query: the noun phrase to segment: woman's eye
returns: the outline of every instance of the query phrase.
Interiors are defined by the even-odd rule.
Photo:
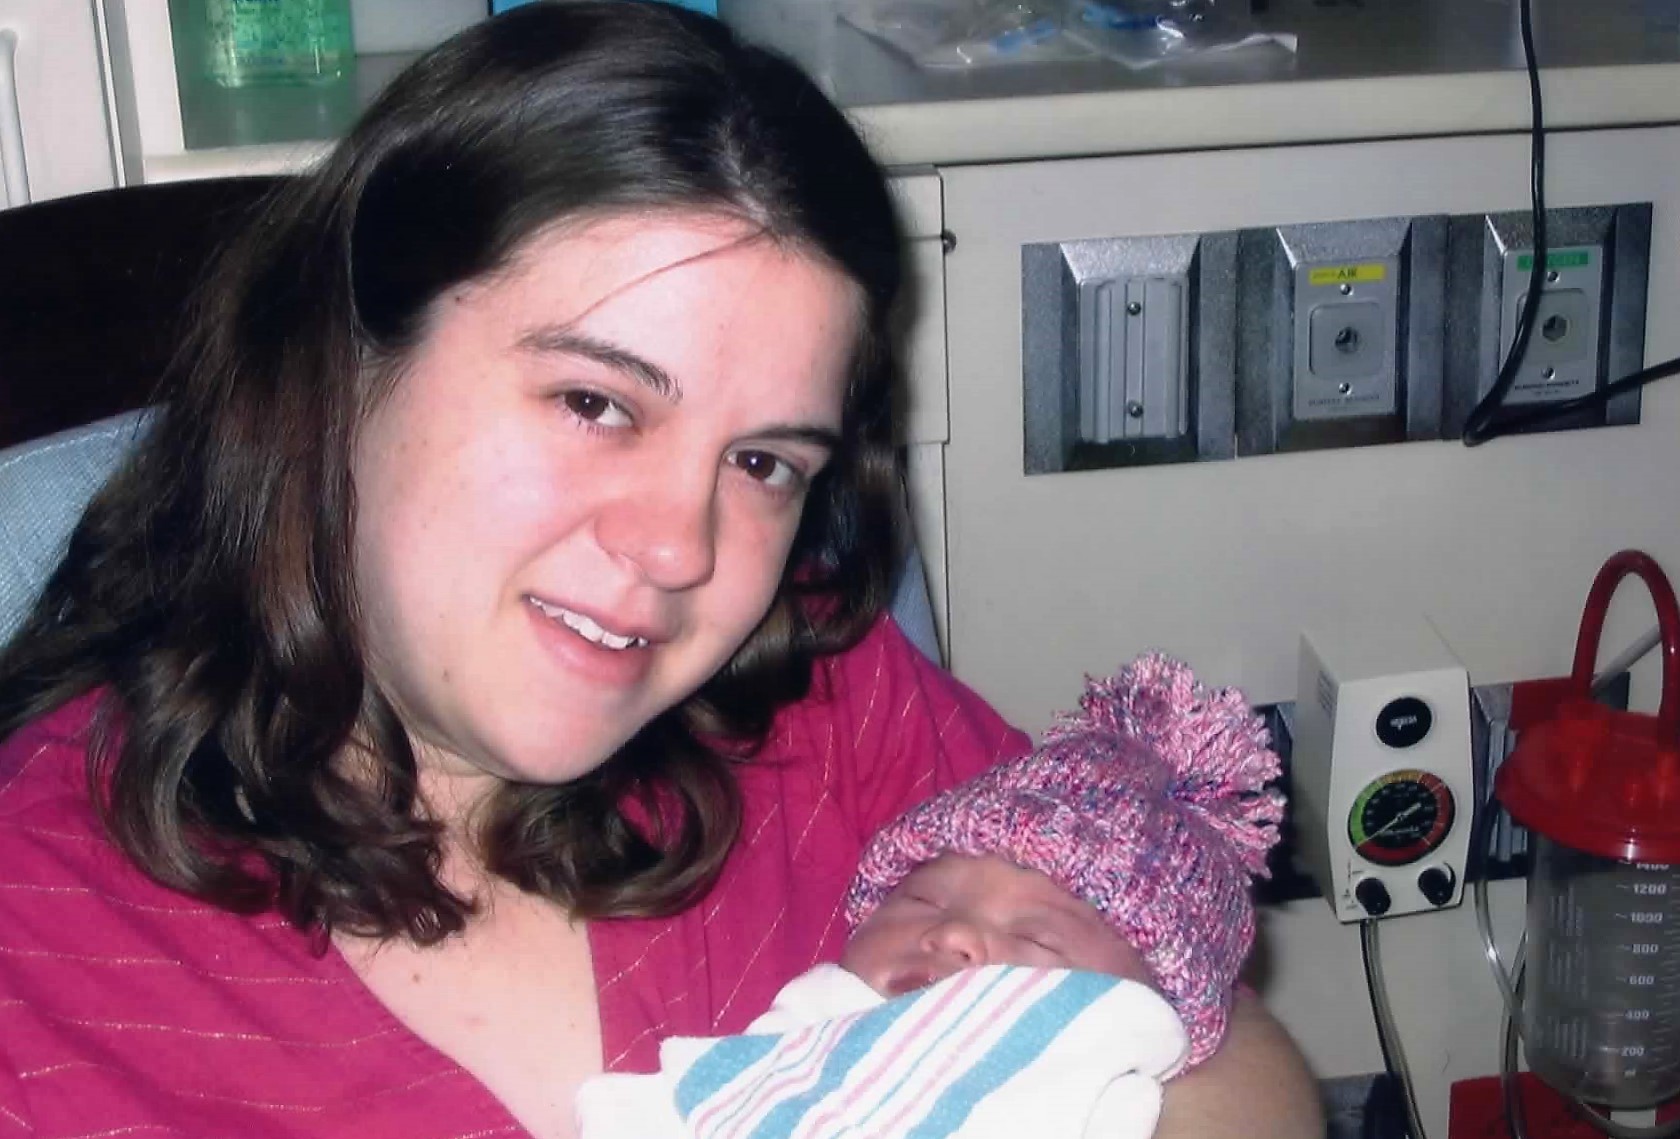
[[[803,487],[804,475],[789,462],[767,451],[736,451],[731,460],[735,466],[752,478],[773,489],[792,491]]]
[[[626,410],[615,400],[601,393],[586,389],[565,392],[561,398],[566,408],[579,419],[596,426],[611,428],[629,426],[632,421]]]

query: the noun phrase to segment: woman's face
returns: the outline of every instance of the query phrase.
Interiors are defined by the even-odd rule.
[[[828,461],[840,428],[844,391],[861,310],[858,289],[836,269],[756,236],[743,222],[703,214],[616,217],[532,238],[510,269],[443,295],[412,361],[358,438],[356,575],[371,676],[395,701],[416,744],[424,778],[470,800],[495,778],[544,783],[564,782],[594,769],[655,716],[687,697],[727,662],[762,619],[775,596],[810,482]]]

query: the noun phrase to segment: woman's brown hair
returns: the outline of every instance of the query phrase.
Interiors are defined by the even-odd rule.
[[[732,766],[761,742],[776,710],[808,693],[816,658],[854,644],[883,607],[891,567],[897,470],[892,447],[888,323],[901,279],[899,236],[883,176],[842,114],[788,61],[740,42],[717,21],[646,0],[575,0],[526,6],[478,25],[424,56],[398,77],[315,172],[284,182],[218,262],[144,443],[89,508],[31,616],[0,658],[0,738],[81,694],[100,689],[110,745],[90,747],[90,777],[112,836],[152,878],[236,912],[276,907],[299,927],[434,941],[464,925],[472,906],[439,883],[440,831],[419,800],[415,758],[402,720],[364,668],[352,571],[355,432],[395,383],[443,291],[504,268],[532,235],[560,221],[632,211],[705,209],[748,219],[769,237],[836,265],[859,285],[866,308],[838,454],[811,491],[779,596],[766,620],[721,675],[645,729],[595,773],[561,786],[504,785],[486,808],[478,835],[490,870],[585,917],[654,915],[680,908],[713,880],[736,834],[740,810]]]

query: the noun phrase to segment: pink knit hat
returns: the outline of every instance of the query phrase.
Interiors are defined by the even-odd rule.
[[[854,930],[908,873],[942,854],[995,855],[1047,875],[1068,892],[1089,902],[1146,961],[1159,988],[1183,1019],[1190,1041],[1189,1065],[1207,1058],[1223,1038],[1238,971],[1252,945],[1255,923],[1249,878],[1266,875],[1265,858],[1278,837],[1284,797],[1265,786],[1281,770],[1262,723],[1235,689],[1207,692],[1183,664],[1158,654],[1142,657],[1108,681],[1089,681],[1078,712],[1059,716],[1036,751],[964,783],[912,809],[876,835],[866,850],[846,902],[847,916]]]

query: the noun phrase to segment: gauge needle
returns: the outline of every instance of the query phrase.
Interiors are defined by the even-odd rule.
[[[1422,804],[1413,803],[1392,818],[1382,827],[1366,836],[1366,841],[1374,840],[1391,830],[1422,809]]]

